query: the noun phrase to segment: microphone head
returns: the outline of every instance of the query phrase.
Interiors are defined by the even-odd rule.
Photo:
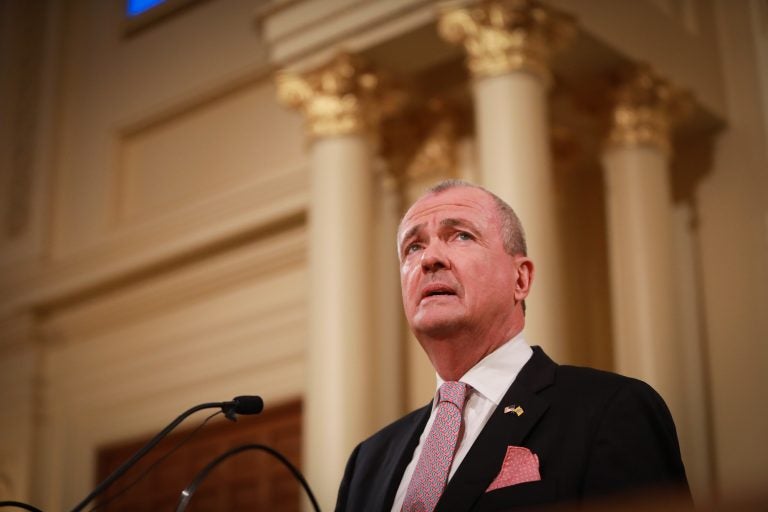
[[[259,414],[263,410],[264,404],[263,399],[259,396],[249,396],[238,396],[233,399],[234,405],[234,411],[236,414],[245,415]]]

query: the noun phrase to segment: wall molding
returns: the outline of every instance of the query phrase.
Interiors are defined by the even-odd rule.
[[[308,201],[307,169],[301,168],[270,176],[244,187],[238,188],[191,208],[179,211],[118,231],[89,248],[58,260],[49,261],[42,265],[30,265],[13,274],[9,272],[0,278],[6,281],[0,285],[6,291],[0,298],[0,318],[8,316],[14,311],[34,309],[43,312],[106,293],[146,274],[163,273],[177,264],[204,258],[250,239],[256,238],[304,218]]]

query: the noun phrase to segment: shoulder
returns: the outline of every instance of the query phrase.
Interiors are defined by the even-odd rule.
[[[522,385],[550,403],[550,412],[560,419],[567,418],[571,424],[581,424],[584,428],[594,432],[602,425],[613,423],[625,425],[629,422],[636,422],[646,425],[655,430],[660,430],[675,436],[674,424],[670,413],[663,399],[651,386],[640,380],[615,373],[591,368],[567,365],[560,365],[551,360],[539,347],[534,347],[534,355],[519,376]]]
[[[394,463],[397,455],[408,449],[409,445],[418,440],[417,434],[422,431],[431,410],[431,403],[412,412],[389,424],[358,444],[353,451],[348,462],[348,469],[359,464],[366,465],[376,460],[376,466],[383,462]]]
[[[557,368],[552,386],[544,392],[549,394],[553,408],[559,411],[557,418],[567,417],[570,431],[583,431],[586,453],[582,493],[586,496],[651,486],[687,485],[673,418],[662,397],[649,385],[643,381],[614,373],[587,368],[563,365]]]
[[[611,416],[618,415],[625,418],[631,418],[640,415],[644,417],[644,421],[654,421],[665,425],[665,429],[674,431],[671,413],[659,393],[646,383],[637,379],[606,371],[589,368],[565,365],[557,367],[551,388],[544,391],[554,402],[559,403],[569,409],[578,409],[595,419],[599,419],[605,415]]]
[[[555,381],[559,387],[569,390],[568,399],[574,401],[592,421],[596,443],[610,444],[616,448],[623,441],[632,441],[626,446],[644,453],[634,456],[634,460],[653,458],[660,459],[654,467],[672,468],[669,472],[684,481],[685,475],[680,456],[676,430],[671,413],[660,394],[649,385],[640,380],[605,371],[571,366],[559,366]]]
[[[339,491],[336,510],[366,510],[373,503],[379,504],[389,499],[387,482],[391,482],[394,475],[402,474],[404,463],[410,456],[431,410],[431,404],[415,411],[386,426],[359,444],[353,451],[348,461]],[[374,486],[372,482],[380,483]]]
[[[658,396],[656,392],[648,385],[640,380],[628,377],[612,372],[585,367],[559,364],[554,361],[538,346],[533,346],[533,355],[520,372],[517,379],[523,387],[535,392],[546,390],[551,392],[553,388],[559,393],[566,394],[577,394],[583,398],[605,398],[621,390],[628,390],[641,394],[652,396]]]
[[[649,385],[641,380],[606,371],[583,367],[562,365],[557,368],[554,383],[555,387],[572,395],[578,395],[582,401],[594,401],[605,404],[625,402],[644,403],[660,409],[668,414],[666,405],[657,391]]]
[[[575,389],[582,393],[587,393],[599,395],[606,395],[622,391],[643,395],[658,396],[657,392],[649,385],[641,380],[606,371],[584,367],[565,365],[558,365],[554,384]]]

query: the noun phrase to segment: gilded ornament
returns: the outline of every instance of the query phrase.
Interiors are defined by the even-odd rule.
[[[411,96],[406,106],[400,110],[397,116],[390,119],[382,128],[381,152],[386,161],[390,172],[402,187],[409,187],[416,183],[424,184],[441,179],[458,177],[458,146],[462,114],[458,106],[444,97]]]
[[[640,65],[635,68],[627,81],[618,89],[616,105],[613,111],[612,125],[608,140],[608,146],[638,146],[642,145],[655,147],[667,153],[671,152],[671,132],[673,124],[686,115],[692,109],[692,100],[689,93],[673,86],[667,81],[659,76],[647,65]]]
[[[337,55],[329,64],[303,75],[281,72],[276,77],[278,100],[285,105],[298,110],[304,114],[308,134],[310,138],[346,135],[365,132],[377,124],[382,112],[380,105],[387,104],[380,99],[380,79],[368,69],[361,60],[350,54],[344,52]]]
[[[528,71],[539,77],[547,84],[551,83],[550,61],[553,54],[564,46],[576,34],[576,25],[572,17],[545,6],[535,0],[497,0],[483,2],[476,7],[448,8],[441,13],[438,23],[438,31],[444,39],[455,44],[463,44],[467,53],[469,68],[474,77],[489,77],[517,71]]]
[[[432,175],[438,175],[442,173],[447,173],[452,176],[456,174],[457,164],[457,132],[455,119],[448,115],[444,115],[434,120],[425,137],[418,147],[406,171],[406,176],[412,180]]]

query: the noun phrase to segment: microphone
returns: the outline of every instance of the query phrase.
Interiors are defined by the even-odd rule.
[[[319,505],[307,482],[301,473],[286,457],[276,450],[268,446],[260,444],[246,444],[228,450],[211,461],[201,470],[197,473],[193,480],[181,493],[175,512],[184,512],[196,490],[208,474],[216,467],[227,459],[242,452],[250,450],[261,450],[266,452],[278,459],[282,464],[288,468],[304,489],[310,500],[315,512],[320,512]]]
[[[263,399],[258,396],[246,396],[237,396],[232,401],[224,402],[222,404],[222,409],[226,417],[232,421],[236,421],[235,414],[244,415],[252,415],[261,413],[264,406]]]
[[[169,424],[125,462],[100,483],[92,492],[73,508],[71,512],[80,512],[94,499],[103,492],[142,458],[186,418],[197,411],[210,408],[220,408],[229,420],[236,421],[236,414],[244,415],[259,414],[263,409],[263,401],[260,396],[237,396],[232,401],[204,403],[193,407],[184,412]]]

